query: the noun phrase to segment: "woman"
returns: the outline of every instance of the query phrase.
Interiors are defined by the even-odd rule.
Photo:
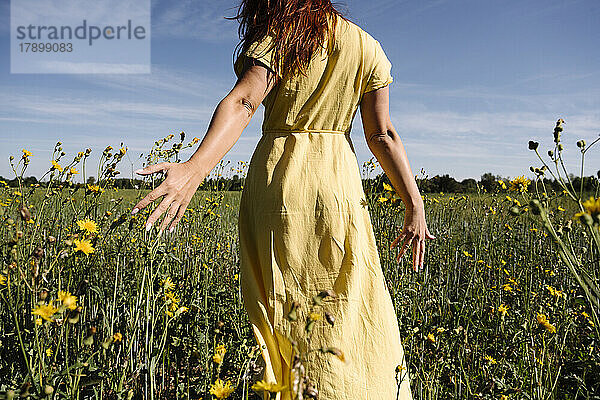
[[[240,280],[244,302],[257,342],[262,346],[265,365],[264,380],[290,387],[291,339],[295,341],[299,351],[331,346],[340,349],[344,356],[337,358],[311,351],[303,365],[323,400],[410,399],[411,394],[395,311],[383,275],[350,132],[353,117],[360,105],[365,139],[406,206],[403,229],[391,247],[403,243],[396,260],[411,246],[415,271],[423,267],[425,239],[435,239],[428,231],[424,215],[424,206],[400,139],[391,122],[389,112],[390,63],[378,41],[339,14],[329,0],[243,0],[236,17],[240,22],[242,52],[233,64],[238,80],[232,90],[217,106],[205,137],[194,155],[185,163],[163,163],[146,167],[137,173],[146,175],[162,171],[168,173],[165,181],[135,206],[134,213],[161,197],[162,201],[148,219],[147,230],[166,212],[159,229],[172,231],[181,218],[192,196],[202,181],[236,142],[261,103],[265,105],[263,132],[251,159],[241,199],[239,215],[240,256]],[[317,324],[308,338],[303,325],[284,318],[296,303],[298,320],[305,321],[311,311],[312,297],[321,290],[333,290],[338,296],[324,307],[335,319],[334,327]],[[277,395],[282,399],[291,398],[288,391]]]

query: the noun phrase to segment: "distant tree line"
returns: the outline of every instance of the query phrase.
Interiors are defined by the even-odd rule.
[[[494,192],[502,187],[502,182],[509,188],[511,178],[504,178],[489,172],[482,175],[479,180],[469,178],[458,181],[447,174],[416,179],[421,193],[463,193]],[[231,177],[222,177],[206,179],[200,186],[200,190],[216,189],[234,191],[242,191],[245,179],[236,174]],[[112,179],[109,186],[121,189],[139,189],[148,183],[138,179],[117,178]],[[387,176],[383,173],[373,178],[363,180],[363,187],[372,188],[376,191],[383,191],[383,183],[392,184]],[[583,178],[583,190],[587,192],[595,190],[600,178],[600,170],[596,176],[587,176]],[[561,185],[555,180],[545,177],[543,182],[548,190],[562,191]],[[23,185],[27,187],[37,183],[42,187],[46,187],[47,182],[39,182],[35,176],[23,177]],[[569,177],[574,187],[579,190],[581,183],[581,178],[570,173]],[[0,181],[4,181],[11,187],[18,187],[18,182],[16,178],[10,179],[0,176]],[[106,182],[96,182],[95,177],[88,177],[86,184],[106,187]],[[533,184],[532,180],[529,190]],[[80,183],[73,185],[84,185]],[[157,180],[156,184],[161,183]]]

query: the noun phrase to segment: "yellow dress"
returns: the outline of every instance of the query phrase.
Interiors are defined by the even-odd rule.
[[[307,74],[285,79],[272,89],[263,102],[265,108],[262,134],[250,161],[239,210],[240,278],[243,301],[265,362],[264,380],[290,386],[291,339],[296,341],[301,352],[322,347],[337,347],[344,353],[343,359],[317,351],[309,353],[304,364],[308,376],[319,392],[319,398],[325,400],[373,400],[412,399],[396,314],[383,275],[350,131],[352,122],[364,93],[392,83],[391,65],[378,41],[355,24],[339,19],[332,54],[323,49],[312,58]],[[337,299],[313,310],[320,313],[326,310],[336,319],[333,328],[323,320],[317,321],[311,334],[307,339],[304,322],[310,310],[313,296],[323,290],[334,290]],[[253,43],[243,55],[258,59],[272,68],[271,36]],[[294,300],[299,302],[298,323],[285,319]],[[242,55],[234,63],[235,74],[241,74],[242,60]],[[290,400],[290,391],[277,394],[277,399]]]

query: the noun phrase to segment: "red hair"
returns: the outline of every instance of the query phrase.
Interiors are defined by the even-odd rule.
[[[288,73],[294,75],[299,72],[304,75],[309,63],[317,49],[323,45],[328,36],[333,40],[337,18],[332,18],[332,25],[329,24],[329,18],[337,16],[346,19],[334,6],[330,0],[242,0],[238,8],[237,16],[229,18],[239,20],[238,34],[241,40],[236,47],[236,55],[247,50],[251,43],[262,39],[269,34],[273,37],[273,55],[272,62],[275,74],[282,78]]]

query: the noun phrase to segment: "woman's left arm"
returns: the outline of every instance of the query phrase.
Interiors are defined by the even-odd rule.
[[[186,208],[200,184],[237,141],[261,103],[270,91],[277,83],[277,79],[270,79],[272,72],[265,65],[254,59],[245,57],[243,72],[233,88],[228,94],[217,106],[214,112],[206,134],[195,153],[191,156],[189,160],[182,163],[175,163],[165,162],[152,165],[135,172],[140,175],[148,175],[162,171],[166,172],[166,179],[134,206],[133,215],[159,198],[163,198],[159,205],[149,217],[146,224],[146,230],[149,231],[163,213],[166,213],[159,230],[160,234],[168,226],[171,233],[184,214]]]

